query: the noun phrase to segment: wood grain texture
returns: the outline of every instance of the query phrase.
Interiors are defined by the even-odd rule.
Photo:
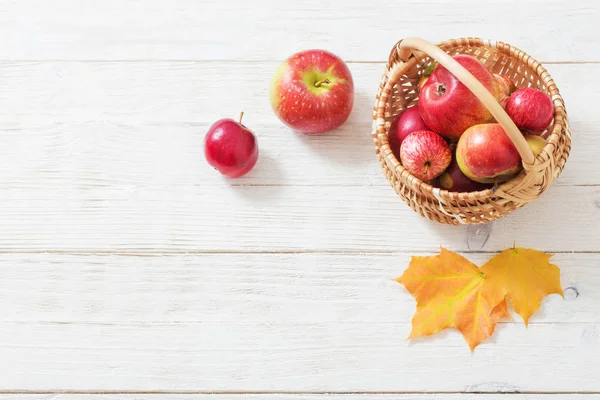
[[[128,124],[172,124],[191,123],[210,124],[220,118],[237,118],[241,110],[245,112],[244,119],[248,126],[265,125],[280,128],[282,136],[289,137],[293,133],[278,120],[269,103],[269,85],[279,62],[257,62],[251,63],[229,62],[20,62],[1,61],[0,66],[0,105],[4,111],[0,116],[0,122],[13,123],[86,123],[94,121]],[[600,88],[590,84],[590,77],[600,75],[600,64],[552,64],[547,67],[565,99],[574,136],[581,132],[597,132],[600,121],[594,101],[600,94]],[[385,68],[385,63],[351,63],[349,65],[355,84],[355,101],[352,114],[345,126],[371,124],[375,95]],[[363,135],[369,141],[371,132],[369,128]]]
[[[309,137],[293,133],[277,120],[268,103],[268,81],[277,63],[226,63],[225,68],[231,74],[220,74],[221,68],[216,63],[80,62],[20,63],[2,62],[0,66],[0,109],[5,110],[0,117],[4,146],[0,147],[0,171],[5,185],[21,186],[60,182],[65,186],[96,185],[99,178],[107,186],[163,186],[167,191],[169,186],[227,185],[276,185],[307,186],[368,185],[389,186],[375,156],[370,134],[374,93],[384,68],[383,64],[351,64],[358,92],[353,113],[348,123],[332,134]],[[600,185],[600,174],[594,173],[596,160],[600,158],[600,148],[596,145],[600,120],[595,107],[595,98],[600,98],[600,89],[588,83],[588,76],[600,75],[600,64],[551,65],[550,69],[559,85],[563,82],[574,136],[572,153],[564,173],[555,185]],[[257,167],[247,176],[235,181],[226,181],[208,167],[204,159],[202,144],[204,134],[217,118],[237,116],[240,110],[245,110],[244,122],[258,135],[261,156]],[[223,96],[223,87],[235,88],[234,95]]]
[[[406,206],[389,187],[229,186],[212,187],[208,186],[178,187],[123,185],[115,186],[105,183],[103,175],[95,176],[87,175],[85,185],[74,185],[63,180],[5,186],[0,202],[0,226],[0,251],[15,251],[209,252],[320,251],[436,251],[441,244],[455,251],[470,250],[498,251],[512,246],[515,241],[521,246],[550,251],[600,251],[600,187],[555,186],[532,204],[497,222],[478,244],[478,227],[446,226],[425,220]],[[574,240],[565,240],[565,235],[572,236]]]
[[[402,274],[411,259],[408,253],[391,254],[211,254],[158,256],[75,255],[55,254],[4,254],[0,258],[0,325],[4,322],[127,323],[170,322],[233,323],[237,322],[284,323],[389,323],[402,326],[409,322],[415,310],[415,300],[402,286],[391,280]],[[600,323],[600,294],[597,289],[600,285],[600,254],[558,254],[551,260],[561,268],[565,300],[556,295],[547,297],[543,302],[541,310],[532,317],[531,324]],[[467,258],[480,265],[489,260],[492,254],[469,254]],[[512,323],[522,326],[522,319],[515,314]]]
[[[11,361],[3,367],[0,391],[158,391],[247,392],[262,391],[353,392],[383,391],[468,392],[563,392],[572,390],[599,392],[598,370],[600,366],[600,323],[568,323],[531,325],[528,329],[521,325],[504,324],[498,328],[494,337],[471,354],[460,334],[452,332],[411,344],[405,340],[410,328],[409,324],[348,322],[301,324],[280,322],[252,323],[241,320],[230,324],[220,323],[81,324],[5,323],[0,324],[0,359]],[[532,380],[532,374],[545,378]]]
[[[491,0],[484,8],[478,0],[428,2],[375,0],[285,1],[108,0],[100,2],[69,0],[0,0],[0,131],[0,393],[0,399],[105,400],[181,399],[216,400],[418,400],[506,398],[501,392],[600,392],[600,293],[600,190],[597,101],[600,91],[589,79],[600,74],[600,43],[596,38],[600,10],[594,1]],[[574,149],[563,176],[541,199],[494,225],[451,227],[429,223],[406,207],[387,184],[376,161],[370,137],[371,108],[389,50],[403,36],[422,36],[433,41],[473,35],[512,43],[545,63],[565,97],[574,136]],[[391,279],[401,274],[411,254],[436,251],[439,244],[467,253],[478,263],[516,241],[518,245],[559,252],[553,260],[561,266],[565,300],[549,296],[527,330],[518,319],[500,324],[495,336],[473,354],[456,331],[413,343],[406,342],[415,300]],[[356,103],[348,123],[330,135],[309,138],[291,133],[274,117],[268,102],[269,81],[278,63],[294,51],[313,47],[327,48],[349,61],[356,85]],[[245,110],[245,123],[257,132],[262,155],[254,172],[234,183],[222,179],[206,165],[202,152],[202,136],[215,119],[235,116]],[[510,394],[516,400],[598,400],[599,395]],[[325,392],[370,392],[374,394],[329,394]]]
[[[294,134],[276,125],[253,124],[253,128],[259,136],[260,157],[256,167],[248,175],[236,180],[226,180],[208,165],[203,155],[203,136],[211,125],[194,123],[142,124],[91,121],[79,123],[0,124],[4,129],[2,133],[5,146],[0,147],[0,173],[4,178],[0,185],[16,187],[38,186],[42,187],[60,182],[64,188],[102,184],[116,188],[135,187],[161,187],[168,191],[172,187],[191,190],[196,186],[218,186],[222,188],[236,186],[371,186],[390,187],[378,162],[371,140],[367,135],[369,124],[353,124],[341,127],[335,134],[310,137]],[[600,159],[600,149],[597,145],[597,132],[578,132],[573,141],[573,150],[564,172],[553,185],[600,185],[600,174],[595,173],[596,160]]]
[[[179,0],[82,2],[75,0],[56,0],[50,8],[45,0],[4,1],[0,10],[0,34],[4,39],[0,45],[0,56],[5,59],[175,59],[232,60],[283,59],[295,50],[317,47],[332,49],[348,60],[384,61],[390,49],[401,37],[422,36],[435,41],[475,34],[484,38],[505,41],[523,49],[542,61],[599,61],[600,48],[597,39],[597,28],[592,21],[600,19],[600,11],[592,1],[570,2],[559,0],[493,0],[485,8],[476,0],[444,1],[429,3],[413,0],[394,2],[383,0],[372,1],[367,5],[361,0],[283,2],[274,0],[263,0],[257,4],[237,0],[209,1]]]
[[[517,394],[513,393],[503,394],[468,394],[464,393],[458,394],[428,394],[424,393],[414,394],[333,394],[288,394],[282,393],[262,394],[149,394],[139,393],[141,394],[20,394],[0,395],[0,400],[447,400],[479,400],[483,397],[488,400],[504,400],[508,399],[517,400],[596,400],[600,398],[600,394]]]

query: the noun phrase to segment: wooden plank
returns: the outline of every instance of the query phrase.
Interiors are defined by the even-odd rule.
[[[0,84],[3,88],[0,98],[0,107],[4,110],[0,117],[0,122],[38,125],[69,122],[84,123],[95,121],[129,124],[149,123],[162,124],[191,123],[210,124],[221,117],[237,118],[241,110],[245,112],[244,119],[249,127],[267,125],[280,128],[283,138],[293,135],[277,118],[269,105],[269,85],[278,62],[241,63],[237,62],[17,62],[2,61],[0,65]],[[547,67],[565,99],[573,132],[597,132],[600,120],[594,100],[600,96],[600,88],[589,84],[590,77],[600,75],[600,64],[554,64]],[[371,124],[376,92],[385,69],[385,63],[349,63],[355,83],[355,102],[352,114],[347,124]],[[368,142],[369,129],[362,136]]]
[[[409,332],[409,324],[385,323],[368,323],[296,324],[283,322],[257,324],[241,321],[234,323],[160,324],[35,324],[3,323],[0,327],[0,358],[11,362],[2,364],[1,391],[16,392],[26,390],[56,392],[61,391],[199,391],[256,392],[260,391],[361,392],[375,391],[426,392],[564,392],[568,391],[599,392],[598,370],[600,366],[599,324],[542,324],[525,327],[512,324],[501,325],[492,340],[471,353],[460,334],[453,332],[412,344],[403,340]]]
[[[600,187],[553,186],[539,199],[491,226],[450,226],[427,221],[407,207],[389,187],[229,186],[217,187],[139,186],[133,183],[113,187],[100,176],[85,176],[85,185],[78,185],[64,180],[54,181],[35,180],[16,184],[4,184],[0,201],[1,251],[46,251],[185,252],[242,251],[246,252],[285,251],[436,251],[440,244],[457,251],[470,250],[496,251],[511,247],[515,241],[522,246],[548,251],[599,251]]]
[[[149,394],[142,393],[138,394],[53,394],[50,400],[185,400],[314,400],[436,400],[480,400],[483,396],[488,400],[503,400],[507,399],[520,400],[594,400],[600,398],[600,394],[517,394],[513,393],[501,394],[452,394],[448,393],[438,394],[428,394],[424,393],[414,394],[335,394],[331,393],[323,394],[287,394],[283,393],[265,394],[170,394]],[[50,397],[45,394],[16,394],[4,395],[0,394],[0,400],[46,400]]]
[[[19,185],[51,181],[83,185],[96,178],[111,186],[133,185],[137,186],[172,185],[182,186],[239,184],[244,185],[389,185],[377,162],[370,137],[372,100],[384,66],[380,64],[351,64],[357,87],[357,97],[353,113],[348,123],[332,134],[309,137],[292,133],[277,120],[268,103],[268,82],[276,63],[225,63],[230,74],[220,74],[222,66],[214,63],[82,62],[16,63],[2,62],[0,66],[0,86],[4,87],[0,100],[0,127],[3,131],[3,145],[0,149],[0,170],[5,184]],[[600,151],[597,141],[600,117],[596,111],[594,98],[600,98],[600,89],[589,85],[588,76],[600,75],[600,64],[552,65],[551,70],[559,84],[563,83],[574,136],[573,150],[565,171],[557,183],[567,185],[599,185],[600,176],[593,173]],[[258,136],[261,155],[258,165],[252,173],[237,181],[227,182],[209,168],[203,157],[202,138],[212,122],[221,117],[236,117],[241,109],[245,111],[245,122]],[[236,87],[234,97],[224,87]]]
[[[334,323],[339,321],[357,323],[392,323],[400,325],[409,322],[415,310],[414,298],[392,279],[400,275],[409,264],[410,253],[393,254],[212,254],[134,257],[110,255],[24,254],[3,254],[0,259],[0,322],[79,322],[83,323],[186,322],[255,322]],[[556,295],[544,299],[541,310],[532,318],[530,324],[567,323],[600,323],[600,292],[600,254],[556,254],[552,261],[561,267],[565,301]],[[468,258],[481,266],[493,254],[469,254]],[[516,314],[512,323],[522,325],[522,319]]]
[[[50,4],[43,0],[3,2],[0,12],[0,36],[5,39],[0,44],[0,56],[4,59],[82,59],[91,60],[114,59],[168,59],[245,60],[282,59],[297,49],[320,47],[331,49],[347,59],[362,61],[385,61],[392,46],[404,36],[424,36],[435,41],[464,36],[466,32],[472,32],[484,38],[508,42],[545,61],[597,61],[600,50],[594,21],[600,18],[599,9],[593,1],[571,3],[560,0],[525,0],[492,1],[488,8],[473,0],[443,1],[434,5],[416,0],[397,2],[377,0],[366,3],[359,0],[284,2],[265,0],[251,3],[232,0],[199,2],[192,0],[123,1],[119,0],[85,3],[74,0],[56,0]],[[564,25],[569,29],[556,29]]]
[[[35,185],[41,186],[61,182],[66,187],[83,187],[100,183],[114,188],[149,187],[162,187],[167,190],[174,186],[191,190],[196,186],[215,186],[223,188],[248,185],[277,186],[371,186],[390,187],[378,162],[373,144],[369,137],[370,124],[356,123],[345,125],[334,134],[310,137],[291,133],[276,125],[256,124],[252,126],[258,136],[260,155],[257,165],[248,175],[236,180],[225,179],[208,165],[204,158],[203,137],[210,124],[122,124],[96,121],[86,123],[28,124],[1,124],[4,146],[0,147],[0,173],[3,177],[0,187],[8,188]],[[554,185],[600,185],[600,175],[596,173],[596,160],[600,159],[599,132],[578,132],[573,141],[574,146],[564,171]]]

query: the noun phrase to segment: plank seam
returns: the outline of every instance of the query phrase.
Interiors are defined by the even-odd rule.
[[[163,395],[222,395],[226,396],[233,395],[338,395],[468,395],[472,394],[483,395],[549,395],[600,395],[600,391],[589,391],[573,392],[569,391],[549,392],[542,391],[482,392],[474,391],[470,392],[464,391],[460,392],[452,391],[435,391],[431,392],[423,391],[354,391],[350,392],[342,391],[250,391],[246,392],[232,391],[63,391],[59,390],[51,391],[42,391],[16,390],[14,391],[0,391],[0,395],[25,395],[29,394],[42,395],[56,395],[60,394],[77,395],[81,394],[90,395],[101,395],[105,394],[116,395],[152,395],[156,394]]]

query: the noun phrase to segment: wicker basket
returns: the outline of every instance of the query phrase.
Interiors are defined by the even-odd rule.
[[[571,135],[563,100],[552,78],[542,65],[521,50],[504,43],[473,38],[449,40],[435,45],[421,39],[409,38],[397,43],[391,52],[378,92],[373,117],[373,138],[379,160],[390,184],[405,202],[418,213],[431,220],[452,225],[490,222],[505,216],[540,196],[560,174],[566,162],[571,146]],[[524,167],[522,172],[514,178],[491,189],[467,193],[457,193],[435,188],[412,175],[400,164],[389,147],[387,131],[393,118],[418,101],[417,83],[421,74],[434,60],[445,66],[479,98],[503,127],[515,145],[521,156]],[[517,87],[535,87],[544,91],[552,98],[555,109],[554,121],[543,135],[548,141],[541,153],[535,158],[520,131],[491,94],[464,68],[451,57],[457,54],[469,54],[480,60],[491,72],[505,75],[513,80]]]

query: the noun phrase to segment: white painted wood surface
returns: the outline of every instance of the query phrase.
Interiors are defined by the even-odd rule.
[[[0,399],[117,400],[181,399],[185,400],[480,399],[482,391],[489,400],[511,397],[520,400],[600,399],[600,198],[598,86],[593,81],[600,74],[599,7],[595,1],[528,0],[458,1],[377,1],[109,0],[100,2],[23,0],[0,0],[0,211]],[[491,226],[444,227],[421,219],[400,201],[381,174],[370,139],[371,107],[390,47],[404,36],[423,36],[433,41],[472,35],[509,42],[545,62],[566,100],[575,144],[563,175],[540,200]],[[548,297],[527,330],[517,318],[500,325],[494,337],[471,354],[456,331],[413,343],[405,342],[415,302],[393,279],[401,274],[412,254],[431,253],[441,244],[480,263],[514,243],[556,253],[567,298]],[[268,83],[277,63],[298,49],[325,47],[348,60],[356,85],[356,103],[348,123],[332,134],[309,138],[291,133],[273,116],[268,103]],[[233,182],[222,179],[203,161],[202,136],[213,121],[245,110],[245,123],[258,133],[261,155],[258,165],[248,176]]]
[[[0,400],[107,400],[477,400],[481,399],[482,394],[375,394],[371,395],[359,394],[280,394],[275,394],[160,394],[43,394],[22,394],[0,395]],[[597,400],[600,396],[596,394],[510,394],[510,398],[514,400]],[[501,394],[491,394],[484,397],[489,400],[500,400],[509,397]]]

